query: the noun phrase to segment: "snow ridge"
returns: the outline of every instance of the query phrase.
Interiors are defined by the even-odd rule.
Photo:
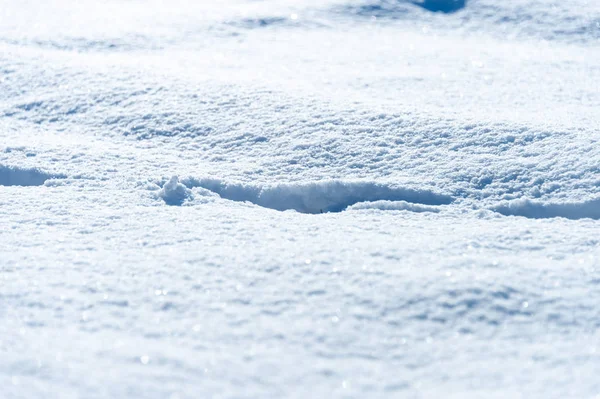
[[[363,202],[357,203],[348,207],[347,210],[374,210],[397,211],[407,211],[420,213],[425,212],[440,213],[440,208],[433,206],[423,205],[411,203],[404,201],[397,201],[379,200],[381,201]]]

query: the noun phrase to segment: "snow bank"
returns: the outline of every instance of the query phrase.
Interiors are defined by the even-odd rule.
[[[366,202],[362,202],[352,205],[347,208],[349,210],[358,210],[373,209],[390,211],[391,210],[404,210],[414,212],[432,212],[437,213],[441,210],[433,206],[422,205],[418,204],[411,203],[404,201],[397,201],[379,200],[381,201]]]
[[[164,200],[166,204],[171,205],[181,205],[185,200],[193,198],[191,190],[184,185],[179,182],[178,176],[172,176],[168,182],[164,184],[160,191],[158,192],[158,196]]]
[[[548,218],[561,217],[569,219],[581,219],[585,218],[596,219],[600,219],[600,198],[584,202],[546,203],[525,199],[521,199],[508,202],[492,208],[495,211],[507,216],[521,216],[529,218]]]
[[[308,213],[315,214],[327,212],[339,212],[352,205],[363,202],[384,201],[402,201],[430,205],[450,204],[454,198],[448,195],[434,192],[428,189],[416,189],[400,187],[373,182],[363,181],[348,181],[332,180],[304,183],[281,183],[263,186],[239,183],[229,183],[216,179],[203,179],[187,178],[182,181],[188,188],[201,187],[217,193],[223,198],[235,201],[247,201],[263,207],[282,211],[292,209],[302,213]]]
[[[0,186],[38,186],[43,185],[46,180],[54,178],[63,178],[67,176],[57,174],[50,174],[35,168],[20,168],[0,165]]]

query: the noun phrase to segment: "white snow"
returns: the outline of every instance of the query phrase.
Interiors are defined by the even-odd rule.
[[[600,2],[585,0],[308,0],[136,1],[4,0],[0,8],[0,398],[330,398],[447,397],[597,398],[600,393],[600,240],[598,236],[600,213]]]

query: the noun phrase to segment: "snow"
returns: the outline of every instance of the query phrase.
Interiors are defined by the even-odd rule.
[[[347,209],[356,210],[374,209],[383,210],[405,210],[413,212],[440,212],[439,208],[432,206],[421,205],[402,201],[377,200],[375,201],[359,202],[347,208]]]
[[[193,199],[193,195],[191,190],[184,185],[179,182],[178,176],[172,176],[169,181],[165,183],[158,193],[158,196],[164,200],[166,204],[171,205],[181,205],[184,201],[189,199]]]
[[[592,1],[490,0],[311,0],[190,2],[185,0],[27,1],[5,0],[0,7],[0,361],[0,398],[74,398],[457,397],[597,398],[600,393],[600,248],[600,162],[600,3]]]
[[[201,187],[217,194],[223,198],[235,201],[250,202],[260,206],[281,211],[292,209],[299,212],[315,214],[330,212],[339,212],[345,210],[348,206],[367,201],[396,200],[409,200],[416,203],[431,204],[447,204],[453,201],[451,196],[423,189],[419,190],[409,189],[389,184],[365,181],[349,181],[327,180],[315,182],[291,183],[283,183],[261,186],[239,183],[230,183],[210,178],[198,179],[191,177],[184,180],[185,187]]]
[[[539,202],[524,198],[523,199],[515,200],[496,206],[494,210],[504,215],[512,215],[533,218],[549,218],[560,217],[570,219],[580,219],[585,218],[600,219],[600,199],[578,202],[553,203],[551,202]]]
[[[46,180],[53,178],[57,176],[43,172],[38,169],[11,167],[0,165],[0,186],[32,186],[43,185]]]

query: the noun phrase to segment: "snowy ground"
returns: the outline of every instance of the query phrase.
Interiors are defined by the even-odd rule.
[[[196,2],[147,0],[47,1],[1,0],[0,11],[0,398],[299,398],[316,397],[596,398],[600,393],[600,5],[597,1],[487,0],[230,0]]]

